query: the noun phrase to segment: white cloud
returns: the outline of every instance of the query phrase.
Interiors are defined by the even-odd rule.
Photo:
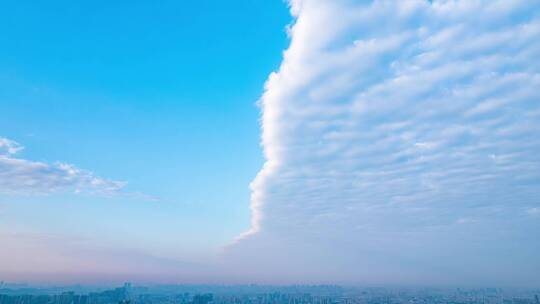
[[[51,164],[23,159],[15,157],[17,153],[24,148],[20,144],[12,140],[4,138],[0,138],[0,192],[11,194],[23,194],[27,195],[40,194],[46,194],[56,192],[63,192],[86,193],[108,195],[118,193],[125,187],[126,183],[124,182],[110,180],[99,177],[88,171],[77,168],[73,165],[59,162]]]
[[[0,155],[11,155],[15,154],[24,148],[21,145],[14,141],[10,140],[9,139],[0,137]]]
[[[285,54],[279,71],[269,76],[261,102],[262,112],[262,141],[266,163],[252,184],[252,227],[228,251],[232,260],[239,257],[240,264],[252,263],[247,274],[262,273],[269,277],[319,281],[422,282],[503,281],[515,275],[540,283],[540,277],[533,270],[540,267],[535,251],[540,244],[530,233],[540,228],[536,222],[521,223],[523,208],[536,208],[540,203],[540,122],[534,114],[540,110],[540,11],[540,2],[533,0],[503,0],[405,1],[293,0],[290,7],[297,21],[290,28],[291,44]],[[507,260],[508,255],[521,262],[511,265]],[[517,237],[521,243],[509,245]]]

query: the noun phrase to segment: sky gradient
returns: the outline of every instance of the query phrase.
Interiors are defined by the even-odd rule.
[[[141,1],[112,6],[98,1],[87,7],[68,2],[50,6],[13,2],[1,20],[5,47],[0,52],[0,193],[0,237],[8,250],[0,252],[0,272],[6,279],[93,281],[124,279],[161,282],[398,284],[528,286],[540,285],[540,136],[540,3],[535,0],[412,0],[408,1],[298,0],[290,1],[246,1],[225,4],[213,1],[164,2],[158,6]]]
[[[288,42],[285,27],[291,20],[286,5],[279,1],[235,1],[234,6],[220,1],[192,1],[162,1],[158,4],[147,1],[123,1],[112,4],[107,1],[84,3],[69,1],[3,1],[0,5],[0,132],[2,161],[0,187],[0,233],[13,244],[2,250],[0,272],[52,271],[63,272],[64,266],[19,254],[29,246],[44,254],[65,257],[84,268],[95,263],[69,251],[106,250],[132,252],[137,256],[157,256],[180,260],[210,259],[224,244],[249,227],[249,184],[263,163],[259,142],[259,111],[256,105],[269,72],[278,68],[283,50]],[[106,253],[93,260],[108,265]],[[40,243],[23,241],[23,237],[41,239]],[[64,245],[48,244],[51,237]],[[79,266],[66,266],[66,271],[76,270]]]

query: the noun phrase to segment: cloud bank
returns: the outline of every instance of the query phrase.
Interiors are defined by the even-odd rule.
[[[536,215],[540,205],[540,59],[540,2],[533,0],[413,0],[407,1],[293,0],[289,3],[296,22],[290,27],[291,42],[278,72],[271,74],[260,102],[262,110],[262,141],[266,163],[252,184],[252,227],[227,250],[226,257],[246,279],[273,282],[415,283],[444,284],[540,284],[539,223]]]
[[[16,154],[23,149],[23,146],[12,140],[0,137],[0,192],[8,194],[22,194],[26,195],[41,194],[46,194],[58,192],[89,193],[89,194],[110,195],[118,193],[125,187],[126,183],[124,182],[109,180],[96,176],[92,172],[80,169],[73,165],[59,162],[51,164],[18,158]]]

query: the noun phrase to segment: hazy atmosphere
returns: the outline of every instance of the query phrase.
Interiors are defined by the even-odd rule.
[[[282,0],[194,1],[7,1],[0,3],[0,281],[47,283],[117,283],[127,281],[145,283],[411,285],[540,287],[540,0]]]

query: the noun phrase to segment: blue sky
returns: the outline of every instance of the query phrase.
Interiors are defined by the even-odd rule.
[[[0,16],[0,90],[1,136],[17,142],[25,148],[16,157],[48,163],[60,162],[72,164],[107,179],[127,182],[124,192],[143,194],[157,198],[151,201],[142,195],[74,195],[63,191],[47,194],[2,194],[0,201],[3,232],[70,234],[116,242],[128,247],[144,247],[153,251],[183,251],[182,241],[199,250],[211,251],[249,227],[249,183],[262,165],[262,154],[259,145],[259,112],[256,105],[268,73],[279,66],[282,51],[287,45],[285,26],[290,20],[286,6],[279,1],[245,1],[230,3],[219,1],[162,1],[158,4],[144,1],[82,3],[70,1],[43,3],[36,1],[3,1]]]
[[[8,280],[78,281],[128,280],[141,282],[290,283],[530,286],[540,285],[540,238],[540,61],[540,3],[536,0],[373,0],[367,1],[335,0],[243,1],[144,2],[92,2],[91,6],[70,1],[51,3],[7,2],[0,11],[0,187],[0,239],[7,250],[0,251],[0,273]]]

